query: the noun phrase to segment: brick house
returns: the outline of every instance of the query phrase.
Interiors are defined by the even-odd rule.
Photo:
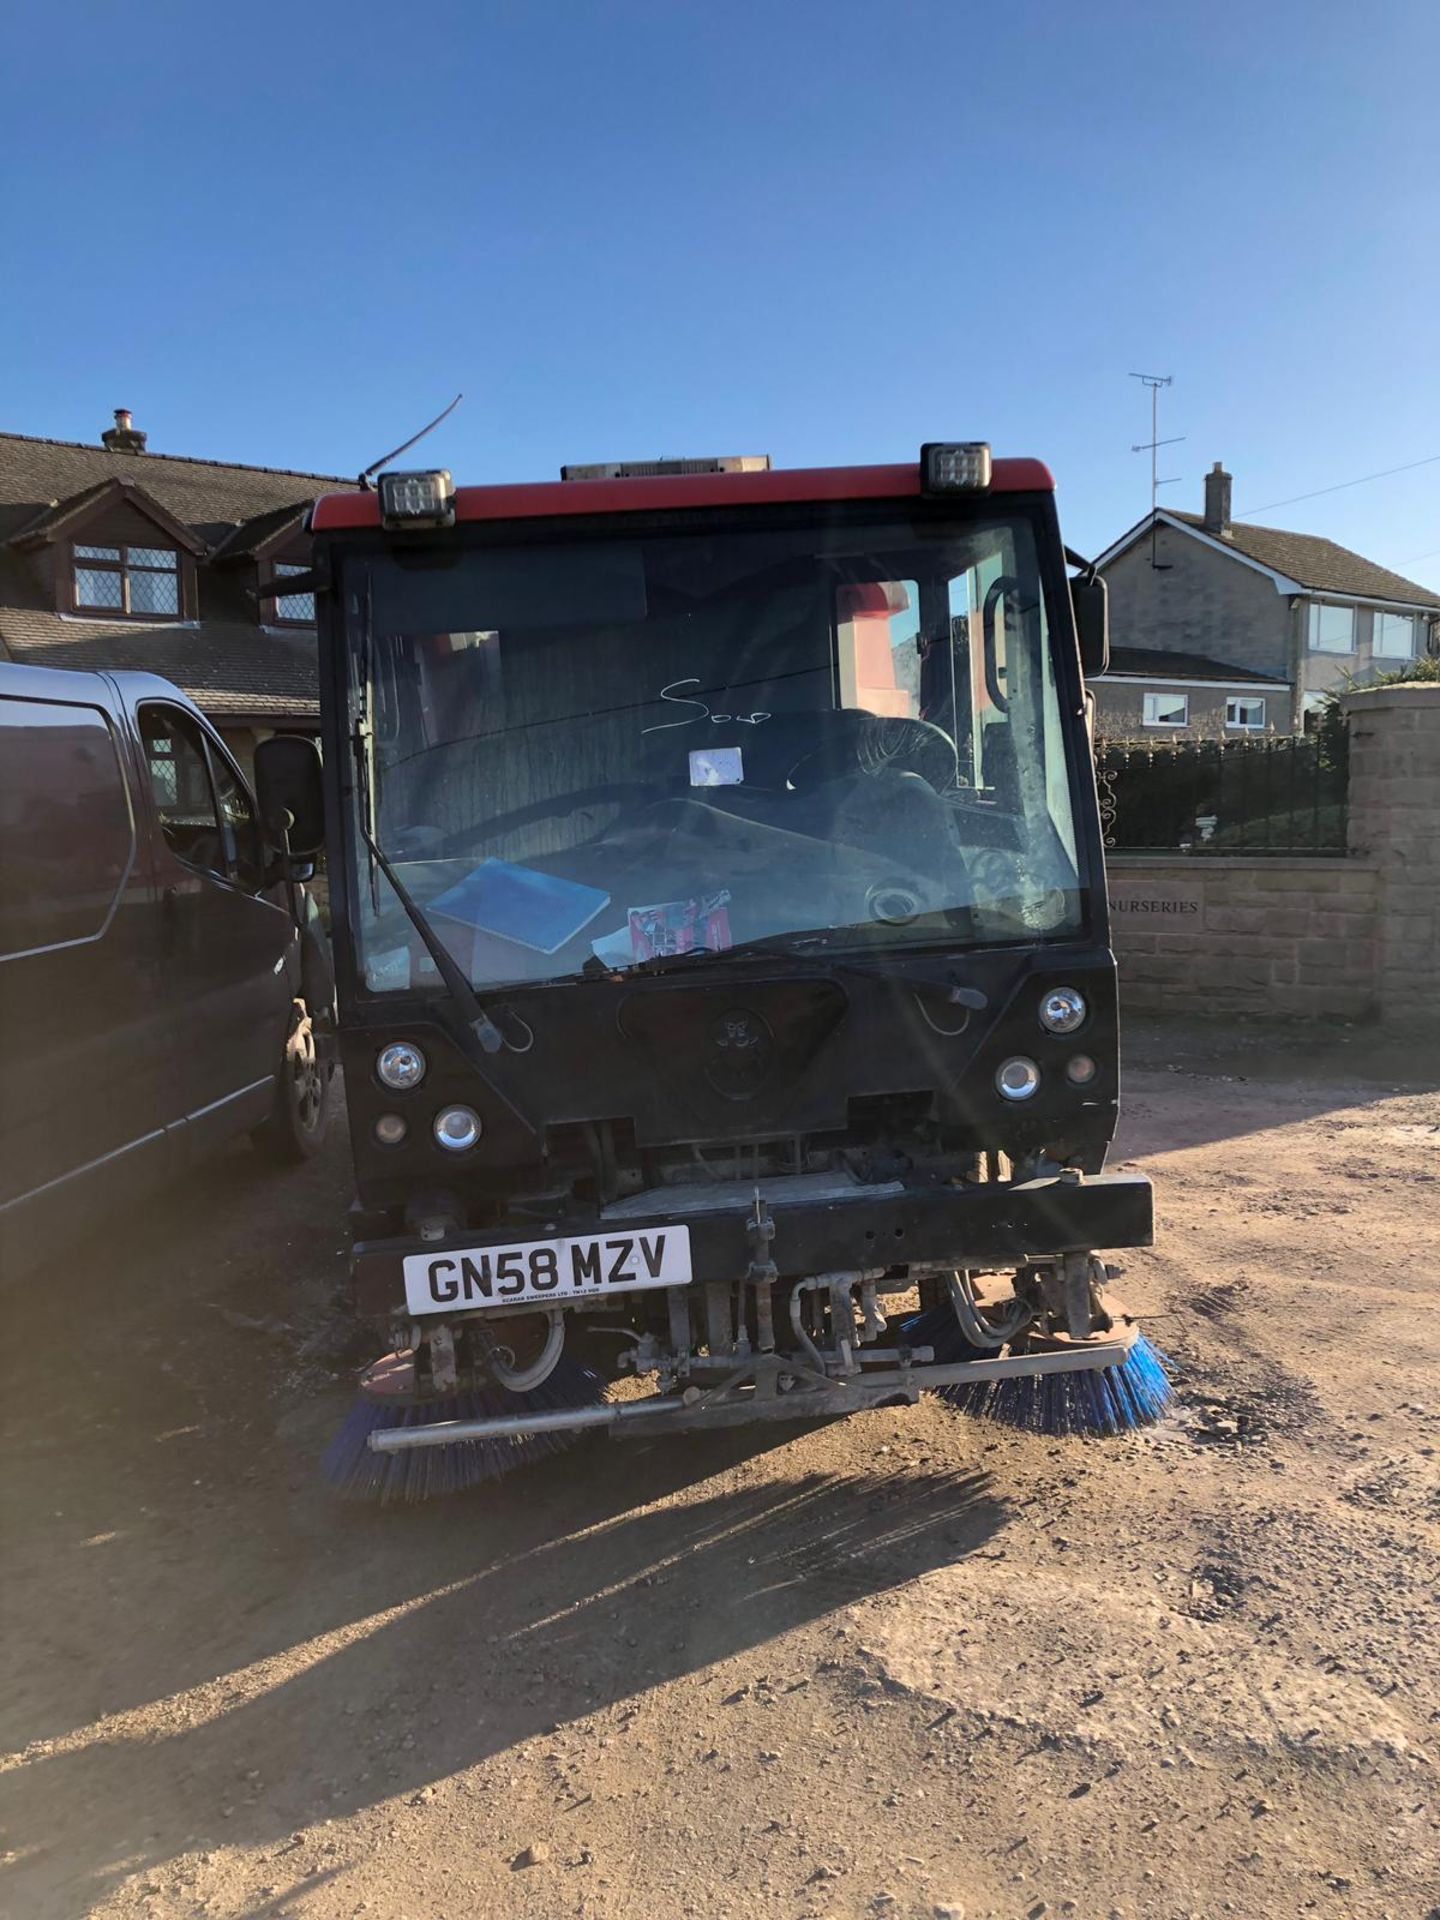
[[[247,768],[257,739],[274,730],[317,730],[318,702],[313,596],[284,593],[284,579],[309,565],[304,516],[317,494],[355,484],[327,476],[224,464],[148,452],[146,437],[122,409],[97,446],[0,434],[0,658],[54,667],[146,669],[176,682],[209,717]]]
[[[1110,587],[1111,671],[1095,683],[1100,731],[1118,738],[1300,731],[1331,689],[1361,685],[1440,646],[1440,595],[1323,538],[1232,521],[1232,477],[1217,463],[1205,481],[1205,511],[1198,515],[1161,508],[1138,522],[1100,556],[1099,565]]]

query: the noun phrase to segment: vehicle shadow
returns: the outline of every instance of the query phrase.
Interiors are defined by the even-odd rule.
[[[757,1450],[738,1436],[711,1436],[682,1447],[649,1447],[629,1461],[615,1448],[552,1462],[527,1477],[523,1499],[501,1487],[430,1510],[345,1516],[312,1566],[300,1604],[286,1609],[294,1636],[280,1652],[164,1699],[142,1716],[123,1713],[14,1758],[0,1780],[0,1817],[14,1852],[8,1909],[33,1914],[85,1911],[119,1879],[205,1845],[268,1846],[299,1829],[429,1785],[506,1749],[734,1655],[976,1551],[1005,1523],[983,1474],[787,1472],[783,1450],[737,1485],[733,1466]],[[106,1628],[120,1635],[138,1624],[144,1593],[137,1593]],[[274,1645],[273,1623],[256,1622],[260,1647]]]

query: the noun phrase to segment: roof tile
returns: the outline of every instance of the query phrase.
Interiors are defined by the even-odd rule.
[[[207,712],[217,717],[240,715],[296,720],[318,717],[316,639],[303,631],[279,633],[237,617],[244,601],[202,566],[201,610],[220,600],[220,611],[194,624],[143,625],[63,618],[39,595],[38,577],[18,561],[0,573],[0,656],[53,667],[151,671],[174,681]],[[356,482],[334,476],[227,464],[152,453],[128,454],[76,443],[0,433],[0,540],[48,523],[58,506],[119,480],[141,488],[208,545],[225,544],[230,558],[249,553],[322,492],[353,489]]]
[[[1166,649],[1111,646],[1108,671],[1101,679],[1112,677],[1163,677],[1213,681],[1232,684],[1262,682],[1280,687],[1288,686],[1289,682],[1244,666],[1228,664],[1203,655]]]
[[[10,658],[33,665],[90,670],[138,670],[156,673],[174,682],[206,712],[215,715],[253,714],[302,719],[318,718],[317,644],[313,634],[277,632],[233,622],[209,620],[199,625],[144,626],[65,619],[50,613],[0,608],[0,646]]]
[[[1319,537],[1235,521],[1222,542],[1246,557],[1286,575],[1308,590],[1341,596],[1385,600],[1440,609],[1440,595],[1329,540]],[[1164,508],[1162,516],[1204,532],[1202,515]]]

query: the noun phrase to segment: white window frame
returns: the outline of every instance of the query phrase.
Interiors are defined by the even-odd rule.
[[[1356,608],[1354,604],[1331,601],[1314,600],[1309,603],[1307,618],[1307,648],[1309,652],[1340,656],[1354,655],[1356,648]],[[1342,645],[1325,643],[1321,641],[1322,617],[1325,613],[1349,615],[1348,642]]]
[[[1419,624],[1418,617],[1410,613],[1392,612],[1377,608],[1373,611],[1371,652],[1373,658],[1403,662],[1415,660],[1420,649],[1417,644]],[[1408,629],[1408,644],[1403,651],[1393,652],[1381,647],[1379,640],[1387,622],[1402,624]]]
[[[1147,690],[1142,693],[1142,724],[1147,727],[1166,729],[1182,729],[1190,725],[1190,700],[1189,693],[1163,692]],[[1162,704],[1168,707],[1180,706],[1181,714],[1178,719],[1166,719],[1157,717]]]
[[[1232,694],[1226,696],[1226,712],[1225,725],[1227,730],[1244,731],[1264,731],[1266,724],[1266,697],[1257,695]],[[1258,718],[1252,720],[1239,717],[1239,711],[1244,708],[1258,708]]]

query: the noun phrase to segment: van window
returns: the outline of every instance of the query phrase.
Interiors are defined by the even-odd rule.
[[[257,890],[262,884],[262,853],[252,800],[227,761],[211,742],[206,742],[219,808],[224,849],[234,880],[248,890]]]
[[[262,855],[251,799],[222,753],[188,713],[149,703],[141,709],[140,724],[155,805],[164,837],[178,859],[252,890],[261,886]]]
[[[190,717],[176,710],[148,705],[141,710],[140,724],[154,801],[163,836],[175,855],[187,864],[230,877],[221,825],[202,737]]]
[[[131,866],[135,841],[129,793],[109,723],[98,708],[0,697],[0,907],[0,956],[7,958],[96,938],[108,923]]]

